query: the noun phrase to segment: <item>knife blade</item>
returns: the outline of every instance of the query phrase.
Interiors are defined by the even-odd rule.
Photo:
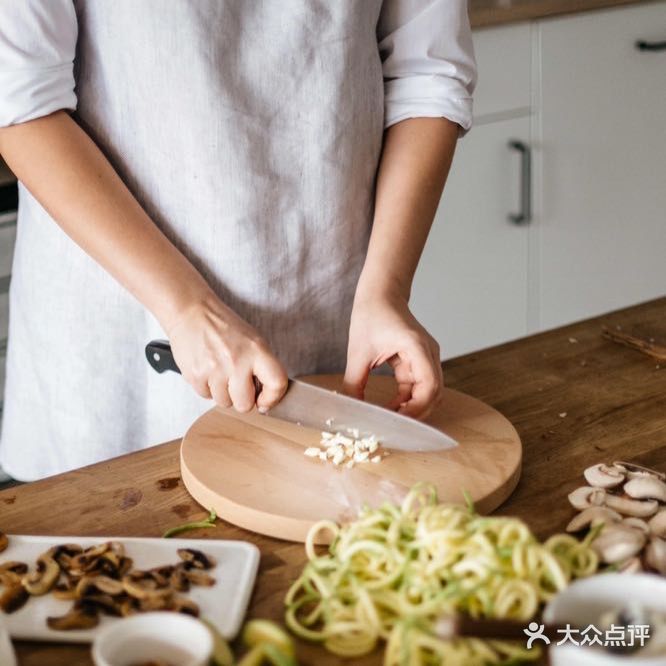
[[[338,432],[357,431],[360,437],[374,434],[385,448],[417,452],[431,452],[449,449],[457,446],[458,442],[448,435],[429,425],[385,408],[295,379],[290,379],[287,390],[280,402],[267,412],[270,416],[307,427]],[[179,372],[168,341],[154,340],[147,345],[145,351],[148,362],[159,373],[167,371]]]

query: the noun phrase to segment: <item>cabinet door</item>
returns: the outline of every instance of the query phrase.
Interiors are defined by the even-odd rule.
[[[666,41],[666,3],[660,2],[631,7],[577,15],[570,18],[544,21],[540,24],[541,44],[543,171],[543,194],[540,227],[540,324],[545,329],[666,294],[666,51],[642,51],[636,48],[636,40]]]
[[[509,222],[508,215],[517,212],[520,206],[520,159],[507,145],[511,139],[529,141],[529,117],[478,125],[458,145],[453,165],[413,287],[411,305],[414,314],[440,343],[443,359],[526,335],[527,281],[527,229]]]

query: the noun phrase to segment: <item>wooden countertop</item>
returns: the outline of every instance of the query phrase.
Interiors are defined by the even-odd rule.
[[[652,0],[469,0],[469,9],[470,21],[473,28],[478,28],[537,19],[598,9],[602,9],[622,5],[635,4]]]
[[[521,516],[541,538],[562,529],[572,514],[565,495],[580,484],[584,467],[602,461],[631,460],[666,470],[666,368],[647,356],[604,339],[601,335],[602,324],[666,344],[666,297],[636,307],[448,361],[444,365],[446,384],[486,401],[504,413],[515,425],[524,443],[524,468],[517,490],[498,513]],[[168,527],[207,515],[188,495],[179,480],[178,443],[169,443],[113,460],[0,492],[0,530],[12,533],[63,535],[158,536]],[[189,534],[203,538],[245,539],[258,544],[262,554],[260,572],[249,615],[281,619],[283,595],[306,561],[302,546],[248,533],[231,525],[220,523],[216,528]],[[21,666],[90,666],[87,647],[20,643],[17,647]],[[299,645],[300,663],[321,666],[344,663],[315,646]],[[353,663],[373,665],[381,661],[378,653]]]

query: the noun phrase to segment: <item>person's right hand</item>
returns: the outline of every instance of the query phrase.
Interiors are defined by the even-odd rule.
[[[207,301],[188,307],[167,331],[174,356],[183,376],[203,398],[212,398],[220,407],[233,407],[240,412],[248,412],[256,405],[259,411],[265,412],[279,401],[287,389],[288,377],[283,367],[256,330],[214,296]],[[261,391],[256,395],[255,377],[260,381]]]

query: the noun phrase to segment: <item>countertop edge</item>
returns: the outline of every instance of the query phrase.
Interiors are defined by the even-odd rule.
[[[532,2],[508,6],[499,6],[499,0],[494,0],[490,7],[487,0],[482,5],[471,0],[469,8],[470,23],[473,29],[487,28],[495,26],[562,16],[603,9],[631,5],[653,3],[660,0],[536,0]]]

